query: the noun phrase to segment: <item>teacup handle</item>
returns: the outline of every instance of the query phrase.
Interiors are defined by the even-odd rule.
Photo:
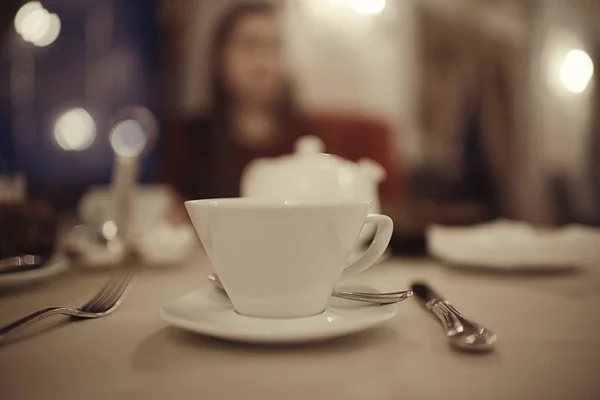
[[[365,220],[365,224],[372,223],[376,225],[376,229],[375,236],[371,244],[365,253],[356,261],[345,268],[342,275],[342,279],[349,277],[347,276],[358,274],[365,271],[377,262],[379,258],[383,255],[387,248],[391,239],[393,231],[393,222],[391,218],[385,215],[379,214],[369,214]]]

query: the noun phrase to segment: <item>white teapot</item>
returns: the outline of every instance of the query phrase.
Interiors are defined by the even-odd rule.
[[[242,197],[257,197],[274,199],[315,200],[372,200],[372,213],[380,213],[380,204],[378,192],[379,183],[386,177],[385,170],[377,163],[368,159],[363,159],[355,163],[334,155],[324,153],[325,149],[324,143],[318,138],[314,136],[305,136],[298,139],[295,145],[295,153],[269,159],[256,159],[247,166],[242,175],[240,192]],[[372,236],[374,227],[367,225],[360,235],[359,241],[361,245]]]

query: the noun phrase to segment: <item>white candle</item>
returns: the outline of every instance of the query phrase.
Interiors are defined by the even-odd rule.
[[[117,228],[117,236],[127,245],[129,241],[130,215],[132,197],[132,193],[137,181],[139,166],[139,157],[125,157],[115,154],[115,160],[113,172],[112,186],[113,200],[113,214]]]

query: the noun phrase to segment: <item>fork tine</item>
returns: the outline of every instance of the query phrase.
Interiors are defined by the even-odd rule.
[[[109,311],[119,304],[124,295],[130,286],[134,272],[130,271],[120,276],[121,280],[115,285],[109,296],[106,297],[103,302],[98,305],[99,312],[105,312]]]
[[[121,282],[122,278],[126,273],[122,271],[111,277],[107,283],[101,288],[95,296],[82,307],[83,310],[90,311],[94,312],[110,295],[114,290],[117,285]]]
[[[112,286],[117,277],[117,275],[113,275],[107,282],[95,295],[95,296],[82,306],[81,309],[87,310],[88,309],[92,308],[98,301],[100,299],[106,295],[106,293]]]
[[[121,303],[121,301],[125,296],[131,285],[131,282],[133,278],[133,271],[124,277],[122,282],[117,288],[111,297],[108,298],[102,309],[104,311],[111,311]]]

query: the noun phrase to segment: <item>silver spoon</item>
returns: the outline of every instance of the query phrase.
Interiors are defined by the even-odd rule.
[[[465,351],[484,352],[493,350],[497,339],[497,335],[486,327],[470,320],[460,313],[449,301],[445,300],[431,289],[426,283],[413,283],[412,288],[413,292],[423,303],[426,309],[433,313],[440,321],[446,333],[449,343],[456,348]]]
[[[405,300],[413,295],[412,290],[403,291],[399,292],[377,293],[353,292],[347,291],[337,291],[337,290],[332,293],[332,297],[342,298],[342,299],[358,301],[377,304],[388,304],[397,303]],[[225,291],[223,284],[217,276],[213,274],[208,274],[208,280],[217,287]]]

